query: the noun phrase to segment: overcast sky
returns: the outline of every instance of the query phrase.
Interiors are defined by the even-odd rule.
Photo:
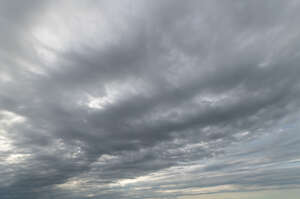
[[[215,199],[298,199],[300,194],[300,25],[300,0],[295,0],[230,0],[226,1],[204,0],[87,0],[83,1],[59,0],[1,0],[0,5],[0,199],[9,199]]]

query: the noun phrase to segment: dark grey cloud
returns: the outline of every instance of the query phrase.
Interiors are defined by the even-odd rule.
[[[0,53],[0,173],[0,193],[2,198],[142,198],[181,197],[200,194],[262,190],[299,187],[299,136],[296,132],[298,127],[300,83],[298,76],[300,72],[298,13],[299,3],[295,1],[256,1],[246,2],[230,1],[225,3],[216,1],[138,1],[90,1],[82,2],[60,1],[29,1],[25,3],[13,1],[2,1],[0,8],[1,40]]]

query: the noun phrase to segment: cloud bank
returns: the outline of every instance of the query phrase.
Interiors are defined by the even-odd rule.
[[[262,191],[300,188],[300,138],[299,134],[300,54],[299,1],[293,1],[196,1],[134,1],[130,0],[120,1],[7,1],[0,3],[0,168],[0,194],[2,199],[75,198],[182,198],[212,194]]]

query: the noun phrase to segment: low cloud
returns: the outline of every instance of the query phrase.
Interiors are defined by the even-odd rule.
[[[295,1],[234,2],[199,1],[150,1],[98,1],[73,2],[69,1],[52,1],[47,3],[38,1],[21,2],[3,1],[0,7],[1,42],[0,53],[0,194],[3,199],[32,198],[162,198],[230,192],[298,188],[299,184],[299,137],[297,132],[299,120],[299,99],[300,89],[299,44],[298,11],[300,4]]]

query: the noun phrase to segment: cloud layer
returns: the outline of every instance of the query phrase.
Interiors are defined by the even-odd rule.
[[[300,184],[299,122],[300,66],[300,29],[298,25],[300,5],[298,1],[197,1],[83,1],[31,1],[2,1],[0,8],[0,161],[0,194],[2,199],[77,198],[181,198],[218,193],[254,191],[281,189],[298,189]]]

